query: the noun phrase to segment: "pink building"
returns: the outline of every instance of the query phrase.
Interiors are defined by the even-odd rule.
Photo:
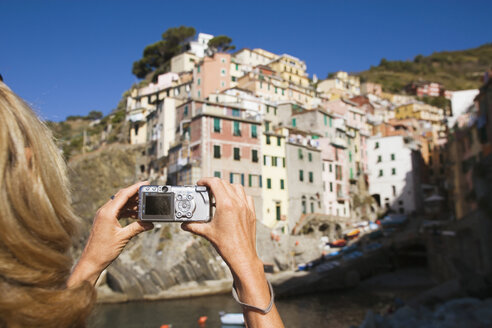
[[[238,183],[244,185],[248,195],[253,197],[257,206],[257,214],[260,219],[262,211],[261,190],[261,144],[259,136],[261,136],[261,123],[256,116],[249,116],[243,108],[234,107],[197,100],[189,100],[176,108],[177,142],[169,149],[168,183],[187,184],[194,184],[201,177],[213,176],[225,179],[233,183]]]
[[[230,54],[224,53],[216,53],[212,56],[203,58],[203,60],[196,64],[193,71],[193,87],[192,96],[199,99],[205,99],[212,93],[216,93],[228,89],[230,86],[231,77],[230,72],[230,62],[231,58]]]

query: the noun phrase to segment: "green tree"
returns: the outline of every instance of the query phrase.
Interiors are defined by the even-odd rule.
[[[235,46],[231,44],[233,40],[229,37],[225,35],[219,35],[209,40],[208,45],[210,49],[214,52],[226,52],[234,50],[236,48]]]
[[[94,120],[101,119],[103,117],[103,113],[102,112],[93,110],[94,111],[90,111],[86,118],[90,120]]]
[[[179,27],[175,27],[167,29],[162,35],[162,40],[147,46],[143,51],[143,55],[141,59],[133,63],[132,73],[139,78],[145,78],[150,73],[169,64],[170,59],[181,52],[183,43],[195,36],[196,31],[193,27],[181,26]]]

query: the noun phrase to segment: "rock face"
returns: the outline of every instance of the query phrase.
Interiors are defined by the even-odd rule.
[[[132,300],[143,299],[158,295],[176,286],[186,286],[191,283],[205,286],[207,282],[233,279],[226,265],[208,241],[181,230],[179,224],[170,223],[162,224],[156,223],[154,229],[136,236],[127,246],[118,259],[108,267],[101,290],[106,293],[108,289],[120,295],[117,299]],[[82,249],[88,235],[94,215],[98,208],[120,189],[134,183],[136,174],[136,164],[143,150],[140,146],[114,145],[99,151],[75,158],[69,163],[73,194],[73,205],[76,212],[84,221],[84,230],[78,246],[78,252]],[[257,221],[257,242],[258,254],[264,263],[273,264],[276,271],[292,268],[295,264],[309,260],[319,255],[318,241],[305,236],[281,236],[279,241],[272,240],[269,229]]]

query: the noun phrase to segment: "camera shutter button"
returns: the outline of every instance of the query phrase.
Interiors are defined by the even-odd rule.
[[[186,215],[189,219],[190,218],[192,217],[192,213],[191,212],[187,212]]]
[[[179,194],[176,196],[177,200],[182,200],[182,196],[183,195]]]
[[[187,198],[188,200],[192,200],[193,199],[193,195],[189,194],[188,193]]]

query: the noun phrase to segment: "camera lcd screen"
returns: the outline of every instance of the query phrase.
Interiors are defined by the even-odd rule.
[[[149,195],[145,197],[145,215],[163,215],[168,216],[175,213],[171,213],[172,205],[171,205],[174,200],[172,192],[169,194],[164,194],[152,196]]]

